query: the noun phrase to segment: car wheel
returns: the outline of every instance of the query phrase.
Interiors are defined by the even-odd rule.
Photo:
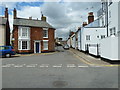
[[[6,58],[10,58],[11,57],[11,53],[10,55],[9,53],[5,55]]]

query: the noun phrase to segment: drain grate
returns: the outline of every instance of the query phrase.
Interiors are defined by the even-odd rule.
[[[53,84],[55,87],[63,87],[68,85],[69,84],[65,81],[54,81]]]

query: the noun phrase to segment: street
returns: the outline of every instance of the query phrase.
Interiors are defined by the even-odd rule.
[[[53,52],[50,54],[38,54],[30,56],[21,56],[9,58],[3,58],[2,61],[2,87],[5,88],[118,88],[118,67],[114,66],[113,67],[99,66],[89,65],[85,63],[81,59],[77,58],[74,54],[69,51],[71,50],[63,50],[60,52]]]

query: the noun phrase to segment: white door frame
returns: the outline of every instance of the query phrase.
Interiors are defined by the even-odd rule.
[[[36,53],[36,42],[40,43],[39,44],[39,53],[41,53],[41,41],[39,40],[34,40],[34,53]]]

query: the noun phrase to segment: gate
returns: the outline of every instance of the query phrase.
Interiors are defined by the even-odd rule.
[[[97,56],[100,56],[100,44],[85,44],[85,51],[87,54],[91,54],[90,51],[91,46],[92,48],[96,49],[96,52],[93,53],[96,53]]]

